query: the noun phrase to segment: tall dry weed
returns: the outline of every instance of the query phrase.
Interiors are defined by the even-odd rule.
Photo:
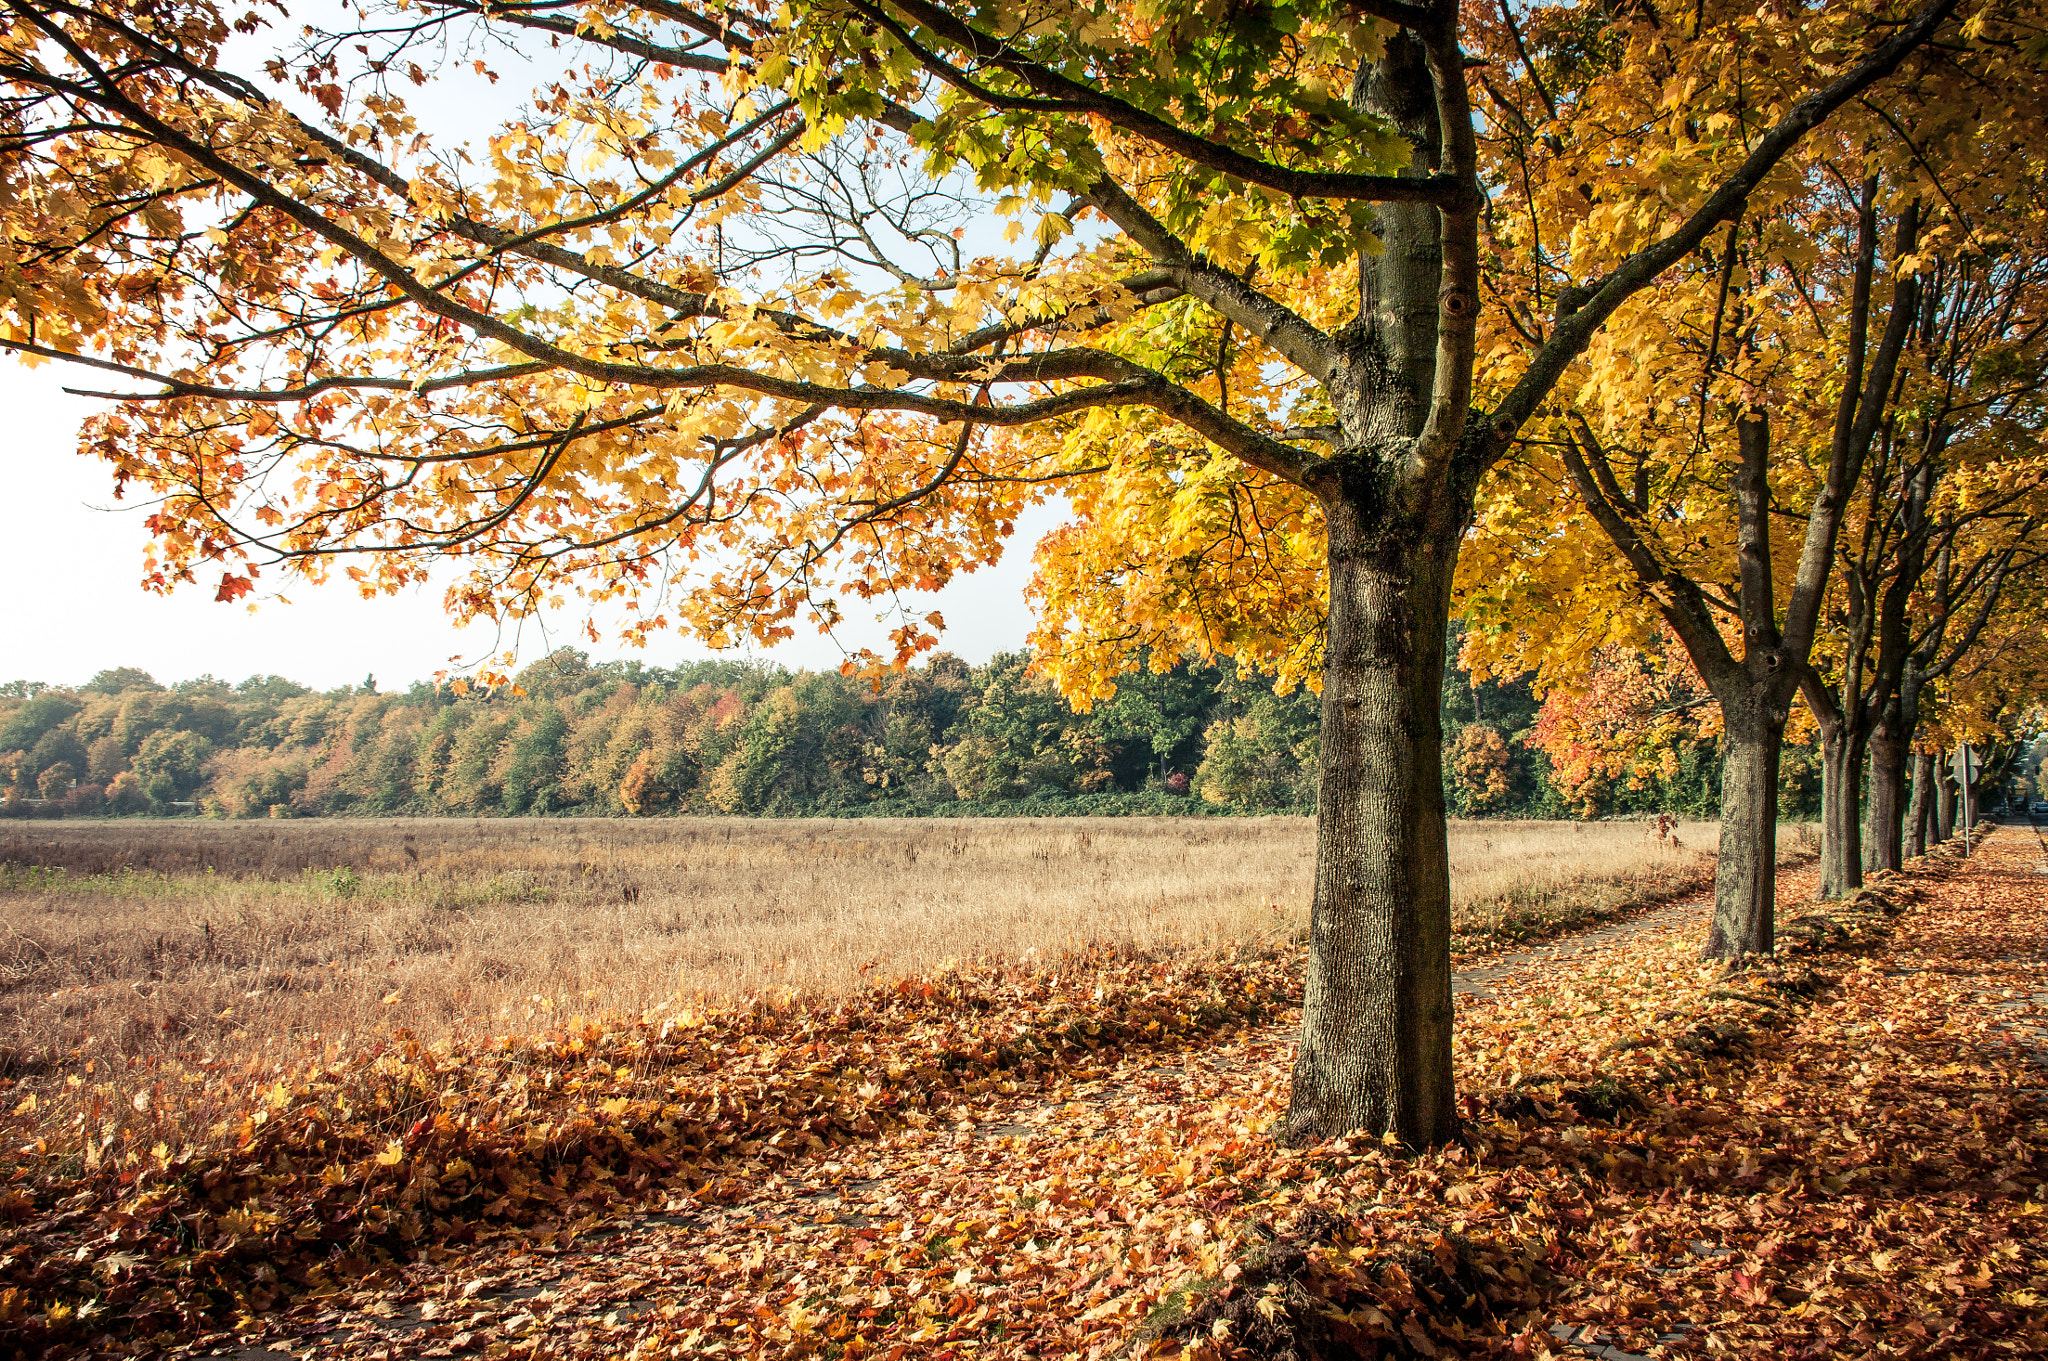
[[[699,997],[843,993],[864,983],[927,973],[950,959],[1058,960],[1090,943],[1149,950],[1290,935],[1303,929],[1313,874],[1313,820],[1272,819],[818,820],[404,820],[285,823],[48,823],[0,831],[0,1072],[46,1113],[134,1066],[265,1073],[342,1059],[402,1029],[424,1040],[527,1032],[570,1013],[636,1015]],[[1455,823],[1451,838],[1456,929],[1473,936],[1660,877],[1697,875],[1698,856],[1645,839],[1640,824]],[[1684,847],[1712,846],[1712,824],[1679,827]]]

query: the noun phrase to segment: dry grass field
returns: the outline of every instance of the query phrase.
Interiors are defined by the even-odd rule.
[[[41,823],[0,830],[0,1076],[51,1075],[85,1061],[309,1059],[401,1026],[421,1038],[522,1032],[568,1014],[635,1014],[700,996],[842,992],[865,982],[921,974],[954,959],[1019,959],[1049,964],[1081,945],[1196,946],[1300,930],[1312,881],[1313,823],[1303,818],[1262,819],[918,820],[454,820]],[[1549,913],[1621,901],[1643,885],[1696,878],[1717,834],[1712,823],[1680,826],[1681,849],[1658,844],[1639,824],[1455,823],[1452,849],[1456,928],[1473,944]]]

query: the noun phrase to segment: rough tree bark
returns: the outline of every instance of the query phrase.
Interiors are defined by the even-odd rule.
[[[1892,290],[1885,330],[1872,355],[1860,402],[1845,390],[1836,419],[1836,446],[1849,442],[1855,467],[1870,469],[1860,542],[1843,552],[1844,643],[1833,688],[1809,666],[1801,680],[1822,734],[1823,776],[1822,852],[1817,898],[1838,900],[1861,886],[1868,856],[1863,840],[1864,774],[1872,737],[1897,707],[1898,687],[1912,648],[1906,608],[1924,562],[1927,500],[1934,478],[1931,458],[1907,468],[1896,462],[1895,423],[1885,420],[1900,357],[1920,318],[1921,289],[1916,278],[1904,277]],[[1908,201],[1900,210],[1891,254],[1894,262],[1912,252],[1920,222],[1917,204]],[[1874,198],[1867,193],[1863,245],[1874,246]],[[1855,305],[1863,314],[1858,330],[1868,323],[1869,289],[1859,278]],[[1881,429],[1888,431],[1873,465],[1871,446]],[[1895,487],[1903,504],[1891,507]],[[1886,844],[1896,854],[1896,834]]]
[[[1396,1130],[1411,1145],[1442,1142],[1458,1128],[1452,1072],[1449,886],[1440,767],[1440,702],[1447,606],[1469,492],[1444,501],[1419,524],[1375,515],[1369,506],[1324,502],[1329,533],[1330,611],[1322,709],[1322,797],[1302,1032],[1286,1128],[1297,1139],[1357,1128]]]
[[[1442,0],[1412,12],[1354,83],[1353,100],[1400,132],[1414,150],[1404,174],[1451,189],[1376,203],[1378,249],[1361,253],[1357,319],[1326,337],[1279,309],[1249,310],[1246,324],[1292,351],[1320,381],[1337,422],[1311,435],[1331,449],[1326,459],[1276,457],[1286,475],[1318,497],[1328,532],[1329,604],[1323,701],[1321,818],[1302,1034],[1283,1139],[1300,1144],[1365,1128],[1417,1147],[1452,1138],[1458,1122],[1452,1074],[1448,875],[1440,769],[1442,656],[1458,542],[1470,521],[1478,479],[1536,414],[1571,361],[1622,302],[1742,213],[1747,194],[1801,135],[1932,34],[1950,0],[1938,0],[1862,64],[1801,103],[1755,145],[1738,172],[1676,230],[1587,288],[1567,289],[1556,301],[1554,324],[1525,371],[1490,414],[1472,409],[1480,281],[1478,151],[1455,5]],[[1759,775],[1766,847],[1774,830],[1776,743],[1796,673],[1770,625],[1745,662],[1769,739]],[[1104,189],[1092,201],[1167,268],[1196,277],[1186,250],[1129,198]],[[1829,519],[1817,576],[1804,569],[1796,594],[1817,604],[1835,521]],[[1766,541],[1767,489],[1759,466],[1750,489],[1755,539]],[[1737,951],[1756,948],[1753,928],[1729,937]],[[1203,282],[1220,296],[1237,286],[1212,277]],[[1714,628],[1695,590],[1703,626]]]
[[[1912,841],[1924,853],[1933,780],[1931,763],[1915,781],[1910,833],[1905,825],[1906,773],[1926,687],[1949,673],[1975,645],[2017,566],[2039,560],[2024,547],[2038,522],[2018,505],[2034,489],[2022,484],[1933,517],[1930,510],[1955,428],[1956,412],[1980,399],[1949,386],[1947,398],[1914,401],[1888,428],[1871,473],[1860,546],[1843,554],[1845,609],[1839,633],[1844,642],[1834,693],[1810,680],[1809,701],[1823,729],[1825,766],[1822,898],[1839,898],[1859,885],[1865,873],[1900,869]],[[1925,329],[1960,303],[1935,288],[1927,294],[1895,299],[1894,307],[1915,307]],[[1958,532],[1972,524],[2002,525],[2005,538],[1980,551],[1957,548]],[[1995,292],[1977,304],[1990,313],[2010,308]],[[1959,352],[1943,361],[1966,368],[1972,360],[1956,341]],[[1958,334],[1974,334],[1951,316],[1941,325]],[[1860,826],[1855,813],[1859,793],[1867,800]],[[1857,779],[1859,763],[1867,766],[1867,785]],[[1920,609],[1908,612],[1916,596],[1925,595]]]
[[[1663,567],[1636,526],[1644,512],[1620,494],[1592,430],[1582,422],[1562,448],[1567,469],[1592,514],[1626,556],[1681,641],[1723,713],[1721,827],[1716,869],[1714,914],[1705,949],[1708,958],[1735,959],[1774,948],[1777,786],[1783,731],[1809,648],[1841,504],[1839,476],[1831,480],[1811,519],[1788,615],[1790,636],[1780,630],[1776,608],[1769,529],[1771,428],[1767,413],[1753,409],[1736,417],[1739,455],[1732,486],[1737,516],[1738,601],[1743,623],[1743,655],[1733,654],[1698,583]]]
[[[1927,685],[1950,672],[1975,644],[1993,614],[2020,558],[2016,546],[1980,560],[1981,573],[1973,568],[1963,571],[1965,590],[1957,590],[1957,574],[1950,545],[1944,543],[1936,553],[1932,587],[1937,618],[1905,666],[1899,692],[1900,763],[1903,767],[1904,748],[1910,745],[1920,699]],[[1954,836],[1956,826],[1958,793],[1944,753],[1915,752],[1912,804],[1903,854],[1916,855]],[[1959,636],[1949,635],[1949,617],[1970,593],[1978,597],[1973,614]],[[1896,869],[1901,862],[1895,859],[1882,867]]]
[[[1862,863],[1859,794],[1863,782],[1864,738],[1851,719],[1840,717],[1822,722],[1823,802],[1820,876],[1815,896],[1830,900],[1842,898],[1862,884]]]
[[[1712,672],[1702,670],[1724,716],[1722,814],[1716,869],[1714,912],[1703,953],[1709,958],[1730,959],[1773,951],[1775,938],[1777,792],[1783,733],[1812,629],[1802,621],[1801,601],[1825,583],[1826,557],[1814,568],[1810,544],[1797,573],[1791,622],[1796,638],[1789,644],[1777,621],[1769,535],[1771,425],[1762,412],[1741,415],[1736,422],[1740,458],[1734,486],[1738,525],[1738,603],[1743,614],[1745,653],[1739,662],[1722,649]],[[1720,636],[1718,629],[1703,628],[1705,612],[1695,609],[1696,616],[1680,634],[1695,658]],[[1824,489],[1818,509],[1825,522],[1831,501]],[[1834,525],[1824,525],[1831,548]]]
[[[1704,953],[1711,958],[1734,958],[1773,951],[1775,936],[1777,785],[1788,694],[1773,696],[1769,686],[1750,703],[1724,700],[1723,767],[1719,856],[1717,860],[1713,916]]]
[[[1484,451],[1463,437],[1463,409],[1447,424],[1440,397],[1463,381],[1444,367],[1476,316],[1476,210],[1388,203],[1377,208],[1383,250],[1361,260],[1359,322],[1336,336],[1351,381],[1332,394],[1339,423],[1335,454],[1326,470],[1308,480],[1321,505],[1328,538],[1329,604],[1322,707],[1320,823],[1302,1031],[1284,1136],[1299,1143],[1361,1128],[1391,1131],[1413,1147],[1453,1137],[1458,1124],[1452,1068],[1448,861],[1440,769],[1443,654],[1458,545],[1470,521]],[[1455,41],[1400,34],[1389,40],[1384,60],[1361,71],[1353,93],[1358,104],[1399,127],[1416,151],[1405,175],[1432,176],[1449,162],[1470,173],[1469,121],[1443,120],[1439,104],[1452,77],[1461,91],[1464,79]]]
[[[1973,647],[1996,610],[2004,590],[2022,560],[2017,544],[1988,555],[1958,572],[1952,542],[1956,523],[1952,519],[1943,524],[1943,541],[1933,555],[1932,592],[1935,618],[1904,664],[1893,711],[1888,710],[1883,728],[1885,750],[1873,743],[1873,752],[1883,757],[1872,769],[1873,828],[1895,826],[1908,754],[1913,741],[1921,697],[1929,684],[1950,672]],[[1917,856],[1952,835],[1956,796],[1941,754],[1921,750],[1910,755],[1914,767],[1911,806],[1904,819],[1905,833],[1901,841],[1876,845],[1872,868],[1898,869],[1906,856]],[[1970,596],[1977,597],[1973,612],[1959,636],[1950,632],[1950,619]],[[1889,798],[1892,806],[1880,825],[1876,803]],[[2021,534],[2033,532],[2031,520]]]
[[[1870,803],[1864,834],[1864,869],[1869,872],[1901,869],[1905,857],[1904,817],[1906,769],[1919,719],[1920,700],[1947,627],[1944,622],[1926,630],[1916,642],[1906,608],[1929,566],[1930,503],[1938,475],[1937,461],[1948,445],[1948,423],[1937,419],[1923,441],[1924,456],[1908,477],[1905,504],[1897,519],[1905,529],[1894,556],[1894,575],[1886,590],[1877,662],[1885,704],[1870,738]],[[1933,555],[1938,611],[1945,622],[1949,610],[1949,551],[1945,546]],[[1924,794],[1916,778],[1914,796],[1917,806]]]
[[[1916,858],[1925,855],[1932,843],[1934,756],[1925,750],[1913,753],[1913,768],[1911,801],[1906,823],[1905,856]]]
[[[1720,601],[1711,602],[1698,581],[1667,567],[1651,547],[1660,527],[1621,490],[1590,426],[1580,420],[1561,448],[1573,483],[1594,517],[1623,553],[1720,705],[1724,714],[1722,826],[1714,921],[1705,946],[1706,957],[1732,960],[1771,949],[1774,938],[1776,783],[1783,729],[1795,689],[1804,688],[1824,726],[1844,718],[1811,665],[1817,627],[1846,507],[1883,418],[1899,356],[1910,334],[1919,290],[1913,275],[1895,271],[1882,339],[1871,346],[1872,290],[1879,259],[1880,180],[1870,175],[1859,185],[1854,274],[1844,341],[1845,379],[1833,421],[1827,469],[1808,512],[1791,591],[1781,614],[1773,585],[1771,521],[1776,509],[1770,481],[1771,425],[1768,410],[1749,408],[1732,411],[1738,450],[1731,488],[1736,518],[1736,607],[1741,624],[1739,657],[1721,630]],[[1909,202],[1899,209],[1889,259],[1894,265],[1913,253],[1919,226],[1917,206]],[[1724,268],[1732,267],[1742,251],[1738,232],[1728,232]]]
[[[1863,868],[1866,873],[1899,869],[1903,863],[1903,839],[1907,765],[1910,753],[1911,731],[1902,700],[1895,696],[1869,740],[1868,799],[1863,830]]]

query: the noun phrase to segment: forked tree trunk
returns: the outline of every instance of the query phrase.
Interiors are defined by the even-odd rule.
[[[1777,788],[1784,720],[1781,706],[1767,702],[1746,701],[1747,697],[1722,699],[1724,721],[1720,840],[1716,870],[1714,913],[1704,953],[1707,958],[1736,959],[1749,954],[1769,954],[1774,948]]]
[[[1936,814],[1937,842],[1946,842],[1955,836],[1957,804],[1957,792],[1954,782],[1940,767],[1940,762],[1937,756],[1936,799]]]
[[[1866,873],[1900,869],[1903,862],[1903,818],[1909,741],[1889,713],[1870,737],[1869,776],[1863,836],[1863,867]]]
[[[1823,900],[1838,900],[1862,885],[1860,805],[1864,743],[1846,721],[1822,735],[1823,799],[1820,880],[1816,895]]]
[[[1930,830],[1933,812],[1934,759],[1932,753],[1914,752],[1911,801],[1906,821],[1905,856],[1915,858],[1925,855],[1930,845]]]
[[[1449,594],[1463,518],[1448,506],[1429,510],[1433,522],[1390,528],[1357,505],[1325,502],[1329,541],[1330,599],[1322,708],[1320,824],[1306,976],[1305,1016],[1284,1137],[1298,1144],[1362,1129],[1389,1131],[1412,1147],[1451,1139],[1458,1127],[1452,1076],[1452,991],[1448,965],[1449,885],[1440,763],[1441,676]]]
[[[1302,1029],[1283,1138],[1301,1144],[1366,1128],[1419,1148],[1454,1138],[1458,1125],[1452,1070],[1448,860],[1441,775],[1441,678],[1453,573],[1460,539],[1470,521],[1480,461],[1464,463],[1430,431],[1444,343],[1445,281],[1477,235],[1476,220],[1423,204],[1381,204],[1375,210],[1382,250],[1360,262],[1360,316],[1342,390],[1332,393],[1345,439],[1313,486],[1322,509],[1328,542],[1328,606],[1321,733],[1321,802]],[[1360,107],[1400,128],[1414,149],[1408,175],[1441,167],[1447,144],[1431,64],[1451,58],[1405,33],[1388,39],[1383,60],[1362,67],[1353,93]]]

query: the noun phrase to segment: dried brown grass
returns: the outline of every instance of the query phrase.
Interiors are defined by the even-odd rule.
[[[1057,958],[1081,945],[1196,946],[1300,931],[1313,876],[1313,821],[1273,819],[1152,819],[757,821],[739,819],[59,823],[0,831],[0,1065],[33,1083],[87,1062],[309,1057],[402,1027],[423,1038],[522,1031],[552,1013],[637,1013],[698,995],[841,992],[865,981],[922,974],[952,958]],[[1679,827],[1684,850],[1657,845],[1637,823],[1455,823],[1451,837],[1456,928],[1468,937],[1598,899],[1612,905],[1638,883],[1696,876],[1713,824]]]

